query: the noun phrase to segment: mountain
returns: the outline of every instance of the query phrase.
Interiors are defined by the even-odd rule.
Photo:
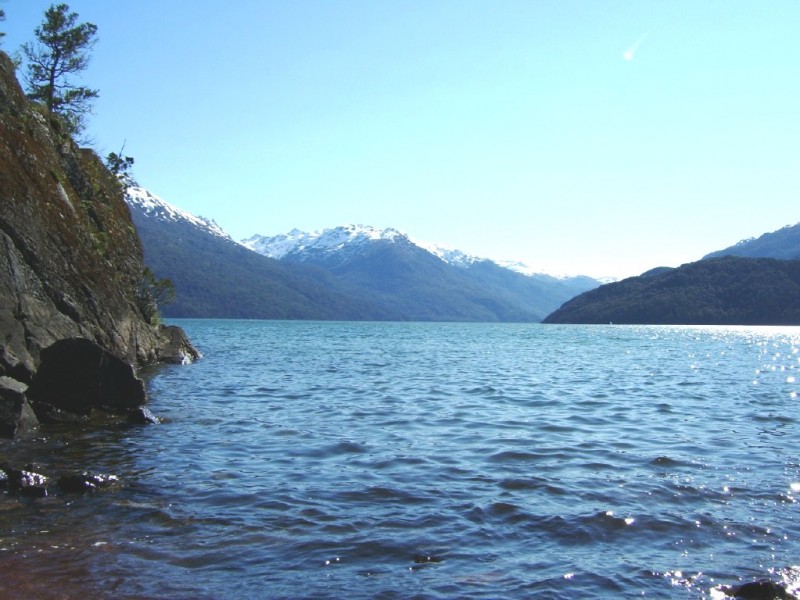
[[[574,298],[546,318],[544,323],[682,324],[793,325],[800,325],[800,260],[784,260],[727,256],[698,261],[673,269],[651,271],[644,275],[605,285]]]
[[[137,213],[151,220],[192,227],[227,241],[233,241],[230,235],[212,220],[195,216],[168,203],[141,187],[134,186],[126,188],[126,201],[130,207],[135,209]]]
[[[196,217],[173,206],[142,188],[130,187],[125,196],[142,243],[145,262],[158,278],[168,278],[174,283],[175,301],[162,307],[163,315],[172,317],[278,319],[388,319],[401,318],[398,314],[349,290],[328,273],[311,265],[300,268],[291,268],[252,251],[235,242],[212,221]]]
[[[543,275],[527,276],[460,252],[438,248],[425,249],[397,230],[373,228],[353,225],[311,234],[296,231],[270,238],[255,236],[239,245],[214,222],[180,210],[142,188],[131,187],[126,198],[144,248],[145,261],[158,278],[169,278],[174,284],[176,301],[163,307],[164,316],[279,319],[396,320],[439,321],[513,321],[536,322],[567,299],[599,283],[589,277],[561,279]]]
[[[700,261],[676,268],[656,267],[639,276],[603,286],[574,298],[545,319],[545,323],[610,323],[685,324],[800,324],[800,223],[758,237],[740,241],[736,245],[707,255]]]
[[[415,320],[537,321],[568,299],[600,283],[588,277],[560,279],[546,275],[525,275],[492,262],[459,251],[417,242],[395,229],[378,229],[361,225],[348,225],[311,233],[294,230],[287,234],[269,237],[256,235],[242,242],[245,246],[287,264],[312,264],[323,268],[342,280],[382,299],[395,309]]]
[[[794,259],[800,259],[800,223],[792,226],[787,226],[779,230],[770,233],[766,233],[757,238],[752,238],[740,241],[734,246],[706,255],[704,259],[714,258],[731,255],[755,258],[772,258],[789,260]]]

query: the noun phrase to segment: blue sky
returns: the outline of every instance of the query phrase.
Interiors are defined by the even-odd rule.
[[[800,3],[796,0],[747,1],[459,0],[237,0],[225,3],[202,0],[72,0],[69,7],[99,27],[99,41],[82,82],[101,91],[87,131],[102,154],[121,148],[136,158],[135,175],[141,185],[179,207],[217,221],[237,239],[355,223],[400,229],[417,239],[445,244],[482,257],[521,260],[547,272],[624,277],[661,265],[676,266],[741,240],[800,222]],[[50,1],[4,0],[3,49],[10,53],[29,40]]]

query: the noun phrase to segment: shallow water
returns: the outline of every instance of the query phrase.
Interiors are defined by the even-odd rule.
[[[192,366],[163,368],[149,377],[150,409],[165,421],[160,425],[64,433],[49,428],[36,440],[6,444],[1,451],[14,464],[36,461],[46,473],[89,470],[120,475],[122,483],[109,491],[86,496],[62,495],[36,500],[0,495],[0,561],[7,575],[0,582],[0,596],[147,598],[597,598],[620,597],[688,598],[719,597],[719,585],[768,577],[796,587],[800,560],[800,431],[797,394],[800,389],[800,328],[665,327],[211,321],[179,321],[206,357]]]

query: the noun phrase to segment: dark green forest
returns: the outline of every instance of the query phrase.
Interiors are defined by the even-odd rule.
[[[544,323],[681,324],[794,325],[800,324],[800,260],[785,260],[728,256],[691,263],[674,269],[657,269],[644,275],[605,285],[576,297],[548,316]]]

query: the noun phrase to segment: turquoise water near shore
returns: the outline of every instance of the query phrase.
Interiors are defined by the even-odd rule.
[[[38,462],[45,473],[87,469],[121,476],[118,487],[89,496],[62,495],[38,500],[0,496],[0,562],[8,575],[0,582],[0,595],[57,597],[172,598],[603,598],[615,597],[692,598],[720,597],[719,586],[763,577],[798,586],[800,557],[800,328],[550,326],[521,324],[348,323],[177,320],[206,357],[192,366],[165,366],[147,376],[152,411],[164,420],[160,425],[69,432],[48,428],[37,439],[6,445],[2,451],[10,463]]]

